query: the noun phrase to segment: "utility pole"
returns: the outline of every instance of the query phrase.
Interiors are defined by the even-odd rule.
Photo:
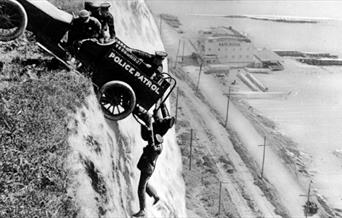
[[[181,39],[179,39],[179,41],[176,55],[175,63],[174,68],[176,68],[178,60],[179,51],[181,42]]]
[[[183,44],[182,57],[182,64],[184,61],[184,56],[185,44],[185,40],[183,40]]]
[[[161,30],[162,26],[162,16],[160,14],[160,21],[159,25],[160,35],[162,32],[162,28]]]
[[[219,185],[219,198],[218,213],[218,217],[220,217],[221,207],[222,192],[222,185],[225,184],[230,184],[228,183],[230,182],[226,181],[221,182],[220,180]]]
[[[307,197],[307,198],[306,202],[304,206],[304,210],[305,218],[308,218],[306,217],[311,216],[317,213],[318,209],[317,204],[315,202],[311,201],[310,202],[310,197],[314,195],[315,194],[311,194],[311,185],[313,182],[311,179],[309,185],[308,189],[308,193],[305,195],[301,195],[299,196]]]
[[[225,123],[225,127],[227,127],[228,119],[229,108],[230,98],[231,92],[231,88],[229,85],[229,90],[227,100],[227,105],[226,116]]]
[[[265,159],[265,150],[267,145],[266,144],[266,136],[264,136],[264,144],[262,145],[257,145],[259,146],[263,146],[263,152],[262,165],[261,174],[261,178],[263,178],[264,167]]]
[[[192,154],[192,148],[193,134],[193,129],[191,129],[190,136],[190,149],[189,164],[189,170],[191,170],[191,166]]]
[[[219,189],[219,202],[218,213],[218,217],[220,217],[221,203],[221,195],[222,183],[220,180]]]
[[[200,78],[202,70],[202,67],[203,63],[201,63],[199,71],[198,82],[197,80],[196,91],[196,95],[197,93],[199,88]]]
[[[311,192],[310,194],[311,189],[312,179],[309,184],[308,192],[307,197],[307,202],[310,202],[310,198]],[[305,212],[305,217],[307,218],[308,214],[309,213]]]
[[[178,105],[179,91],[179,87],[177,87],[176,96],[176,104],[175,119],[175,123],[177,123],[178,109]]]

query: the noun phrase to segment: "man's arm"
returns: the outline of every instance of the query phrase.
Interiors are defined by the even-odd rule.
[[[131,53],[132,53],[136,56],[141,59],[146,63],[151,63],[153,58],[153,55],[149,53],[136,49],[132,49],[131,47]]]
[[[115,32],[114,19],[112,15],[110,14],[109,13],[107,20],[108,18],[108,20],[107,24],[108,22],[109,31],[111,39],[115,38],[116,33]]]
[[[94,29],[96,36],[96,38],[98,38],[100,34],[102,27],[101,22],[100,24],[99,20],[94,17],[90,17],[93,19],[91,19],[94,24],[94,28],[96,29]]]

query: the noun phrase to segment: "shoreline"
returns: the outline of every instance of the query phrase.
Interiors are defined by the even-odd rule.
[[[272,183],[265,178],[263,180],[259,175],[259,169],[258,164],[248,151],[248,150],[244,145],[240,137],[238,132],[234,130],[231,126],[224,127],[223,119],[217,109],[212,107],[208,101],[203,93],[199,90],[197,94],[196,93],[197,98],[210,108],[210,110],[214,116],[220,123],[220,124],[225,130],[229,135],[229,139],[231,142],[235,151],[240,157],[243,162],[247,167],[249,172],[252,176],[255,185],[262,191],[264,195],[273,206],[276,214],[282,217],[290,218],[291,217],[286,207],[284,207],[280,199],[280,196]],[[174,74],[177,78],[187,83],[192,90],[196,90],[196,85],[188,75],[184,72],[175,70]],[[244,196],[246,201],[250,201],[250,197],[248,195]]]
[[[289,137],[277,130],[277,125],[275,122],[264,116],[245,101],[237,98],[233,98],[233,103],[239,110],[252,124],[259,133],[268,136],[268,141],[273,145],[272,148],[284,162],[291,173],[291,174],[297,181],[299,185],[306,189],[307,189],[310,180],[312,180],[313,175],[309,173],[306,163],[309,161],[309,158],[305,157],[305,153],[299,150],[295,141]],[[334,209],[329,206],[329,202],[327,202],[322,194],[315,192],[314,195],[314,202],[318,205],[320,209],[318,213],[322,217],[330,216],[333,217],[337,215],[341,216],[342,214],[338,210]],[[304,197],[303,200],[304,203]]]
[[[296,212],[291,212],[294,213],[303,214],[302,209],[306,199],[298,196],[306,193],[311,176],[306,164],[311,159],[299,150],[296,143],[290,138],[285,135],[280,133],[277,129],[276,123],[271,120],[267,119],[260,114],[254,114],[247,110],[249,107],[238,102],[234,105],[239,106],[240,113],[253,123],[252,127],[256,129],[259,134],[263,132],[270,135],[272,139],[272,143],[276,144],[273,149],[277,157],[281,157],[279,162],[282,163],[291,178],[289,181],[296,183],[299,188],[292,188],[296,194],[296,205]],[[250,158],[250,154],[246,155],[246,146],[243,146],[236,141],[234,148],[244,160],[245,164],[252,166],[249,171],[252,172],[255,168],[253,174],[255,174],[254,178],[255,184],[257,184],[258,178],[259,166],[256,160]],[[163,40],[171,56],[175,56],[178,40],[180,37],[175,30],[169,27],[166,35],[165,35]],[[336,211],[331,210],[324,201],[322,197],[317,196],[322,208],[326,208],[321,210],[321,217],[326,216],[324,211],[328,211],[329,214],[334,214]],[[222,77],[218,77],[219,83],[224,86],[231,83],[231,77],[223,80]],[[220,107],[221,112],[218,111],[218,107],[213,109],[218,120],[225,119],[220,114],[222,111],[222,107]],[[269,182],[265,184],[272,186],[274,190],[268,190],[274,194],[277,192],[273,184]],[[194,81],[189,85],[195,90],[197,86],[193,83],[196,79],[196,76],[192,76]],[[193,72],[195,66],[193,67],[186,68],[185,72]],[[203,100],[203,97],[199,92],[196,96]],[[304,66],[303,71],[310,68],[309,66]],[[212,101],[209,99],[204,99],[207,103]],[[211,92],[210,87],[206,87],[209,89],[207,94]],[[189,53],[190,47],[185,50]],[[222,91],[225,92],[225,88],[221,87]],[[164,26],[163,31],[166,33],[165,28]],[[289,70],[294,70],[292,66]],[[288,193],[285,197],[290,197]],[[246,137],[245,133],[242,137]],[[205,88],[202,85],[201,89]],[[280,84],[284,86],[287,84]],[[270,181],[274,181],[271,178]],[[173,66],[172,62],[170,65]],[[176,37],[171,37],[173,35]],[[236,138],[241,138],[237,136]],[[231,140],[235,142],[234,139]]]
[[[305,23],[311,24],[315,24],[319,23],[318,19],[316,20],[308,18],[298,18],[288,17],[284,16],[284,17],[265,16],[257,15],[259,16],[253,15],[227,15],[222,17],[226,18],[230,18],[245,19],[257,20],[262,21],[266,21],[284,23],[306,24]]]

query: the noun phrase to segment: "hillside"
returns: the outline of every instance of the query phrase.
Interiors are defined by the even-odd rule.
[[[77,211],[74,201],[67,194],[68,172],[64,166],[64,160],[70,151],[67,140],[69,132],[66,127],[71,118],[69,114],[73,113],[84,101],[89,92],[89,80],[74,73],[65,71],[57,66],[51,59],[42,54],[34,44],[32,37],[29,41],[21,39],[8,43],[2,43],[0,47],[0,55],[2,69],[0,76],[0,129],[1,135],[0,142],[1,146],[0,153],[1,158],[0,193],[0,216],[5,217],[58,216],[72,217]]]
[[[34,45],[34,38],[27,32],[26,36],[12,42],[0,44],[1,72],[0,78],[1,112],[1,155],[4,159],[1,164],[0,196],[0,217],[129,217],[138,210],[137,187],[139,175],[136,165],[145,143],[141,138],[139,124],[131,117],[116,123],[105,119],[99,107],[90,82],[86,77],[63,69],[53,60]],[[147,213],[149,217],[186,217],[185,204],[185,188],[181,173],[182,167],[180,153],[173,130],[164,137],[164,149],[154,174],[150,181],[156,188],[163,201],[154,208],[149,198],[147,202]],[[132,1],[112,2],[111,10],[115,17],[117,36],[130,46],[151,52],[162,47],[155,22],[144,2]]]

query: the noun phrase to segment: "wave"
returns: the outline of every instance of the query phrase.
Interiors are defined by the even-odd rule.
[[[240,19],[249,19],[267,21],[275,22],[294,23],[317,23],[325,21],[330,21],[337,20],[339,19],[335,19],[326,17],[304,17],[298,16],[278,15],[235,15],[215,14],[190,14],[193,16],[215,17],[235,18]]]

